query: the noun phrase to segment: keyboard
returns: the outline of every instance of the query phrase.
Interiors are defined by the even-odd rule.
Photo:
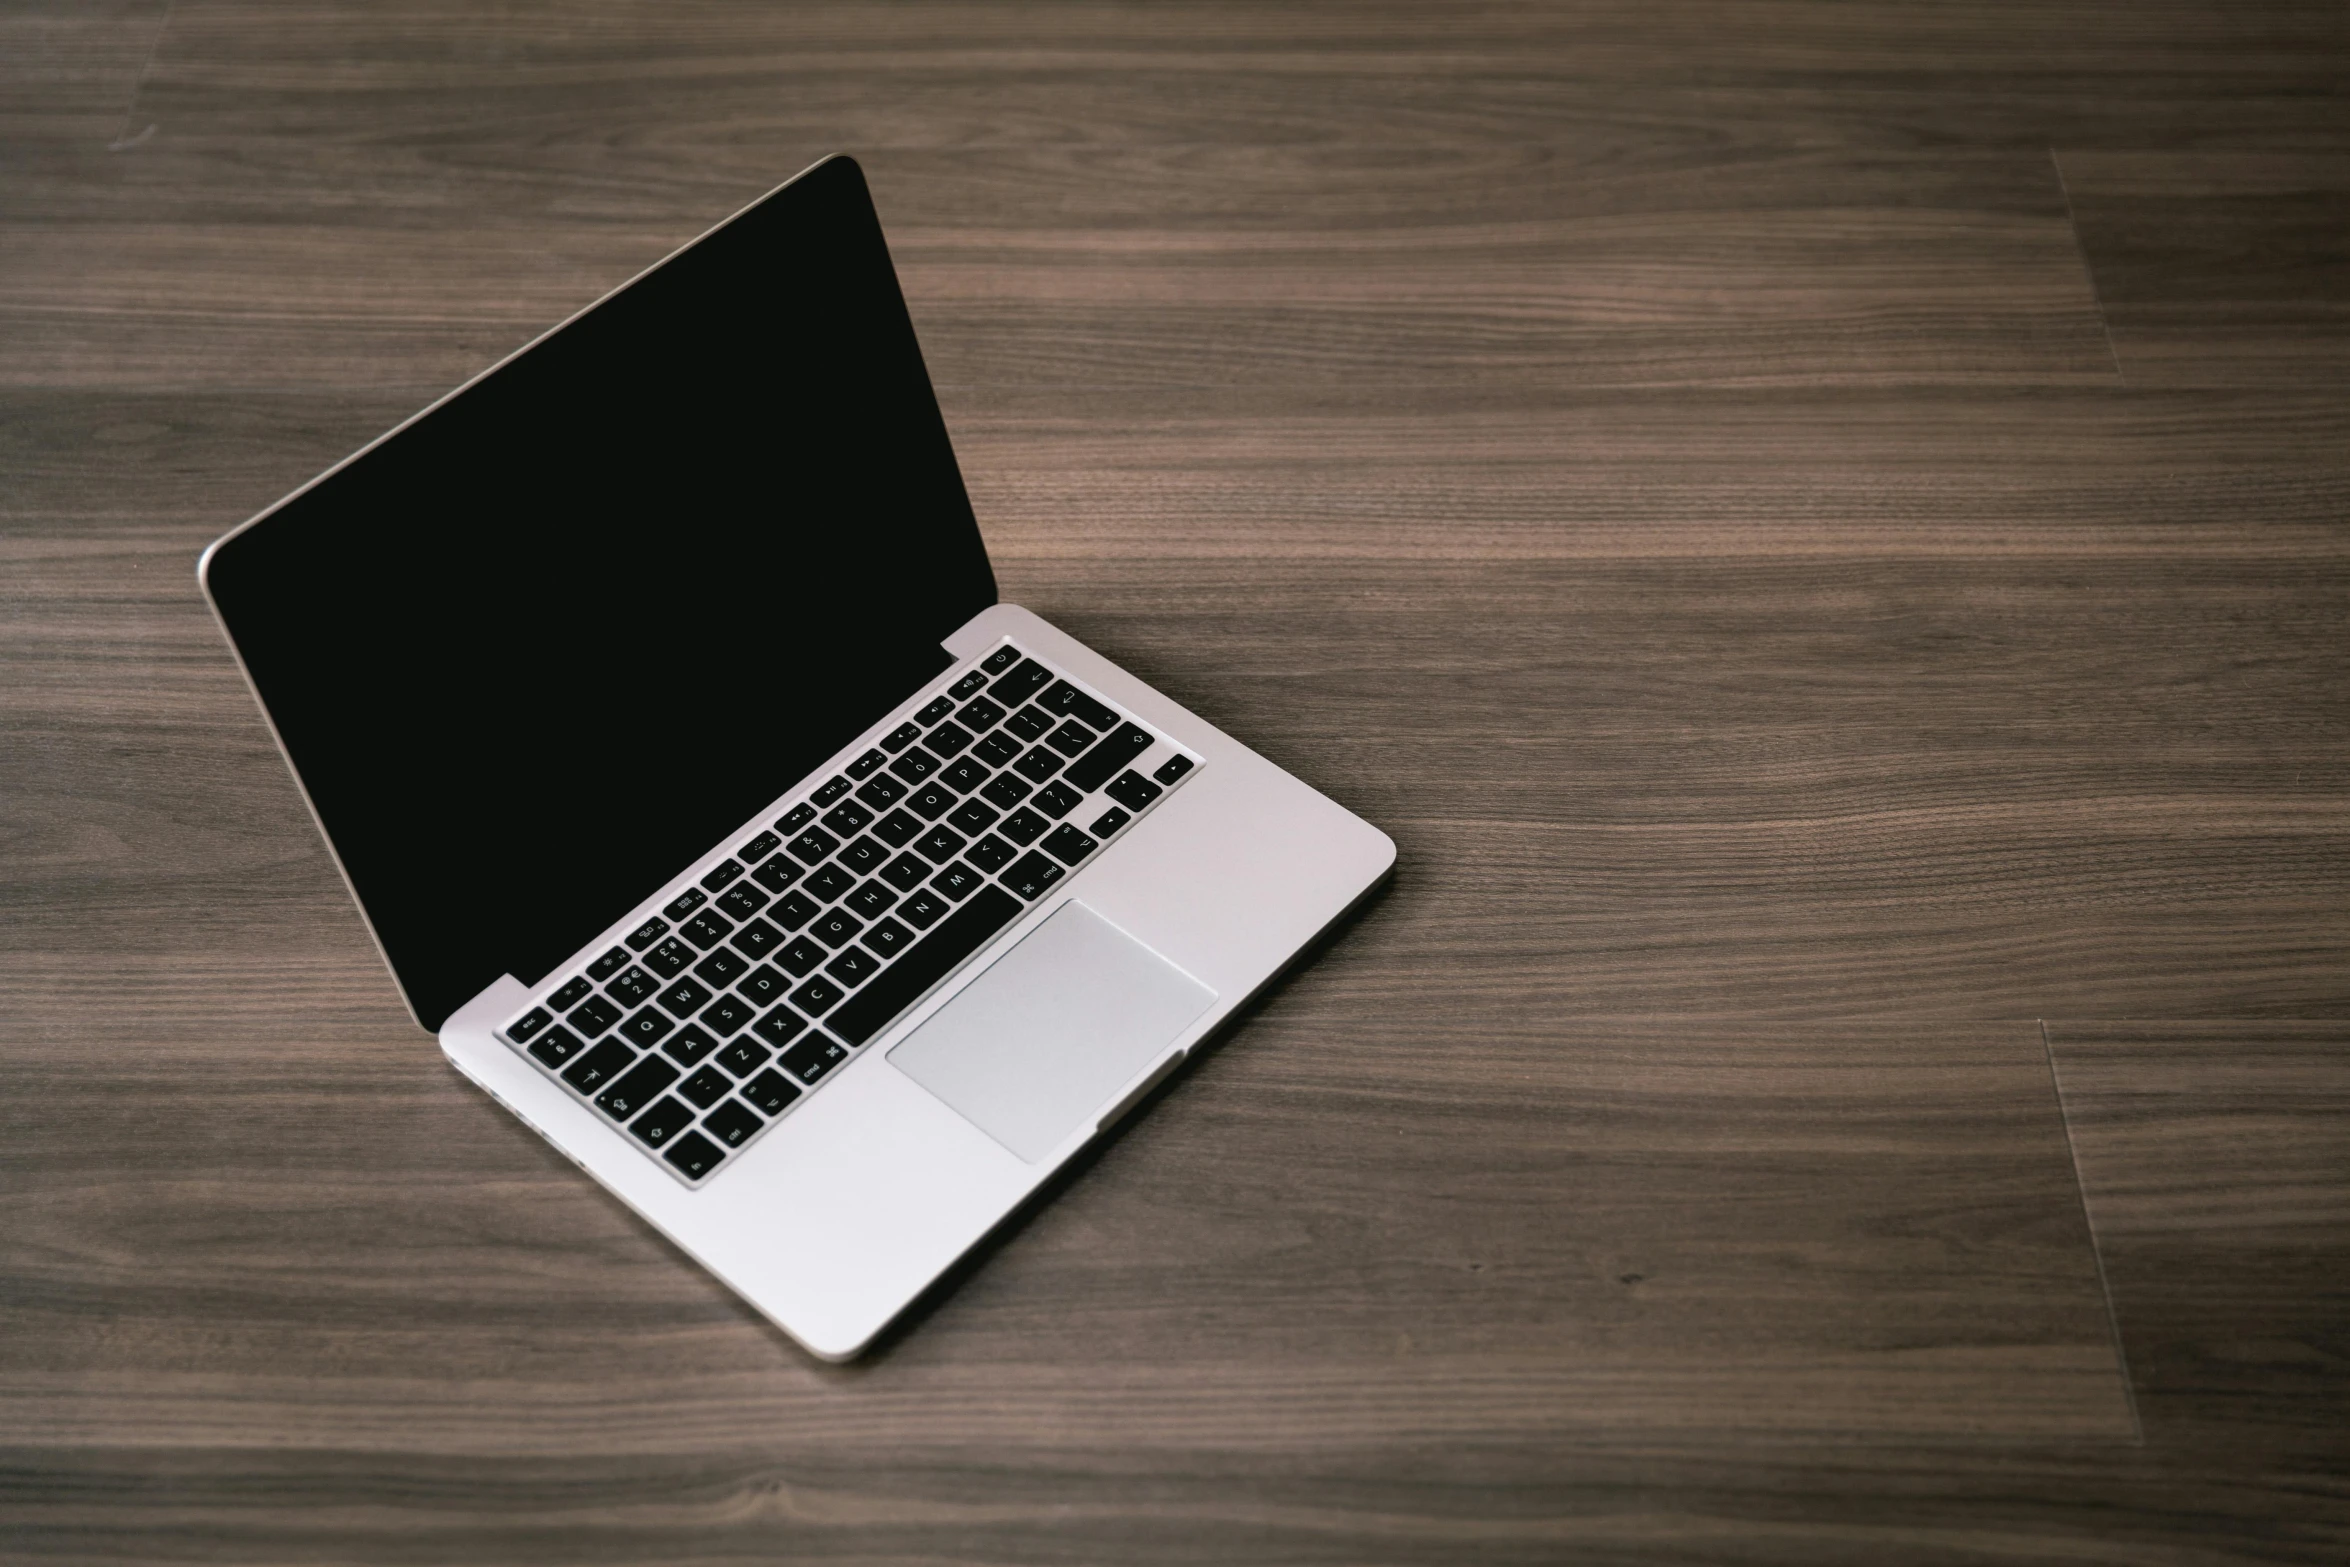
[[[659,908],[606,950],[556,971],[500,1033],[548,1076],[618,1126],[677,1179],[693,1187],[712,1179],[866,1045],[1195,770],[1200,759],[1166,743],[1117,708],[1009,642],[946,677],[910,719],[775,815],[747,825],[655,897]]]

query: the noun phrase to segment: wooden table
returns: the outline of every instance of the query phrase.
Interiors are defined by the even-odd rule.
[[[2330,3],[1345,5],[27,4],[0,12],[0,1034],[10,1115],[0,1147],[0,1555],[17,1562],[2339,1562],[2350,1519],[2350,20]],[[200,546],[361,441],[821,154],[866,163],[1007,596],[1055,620],[1395,834],[1403,860],[1385,899],[861,1364],[814,1364],[451,1072],[404,1015],[192,583]]]

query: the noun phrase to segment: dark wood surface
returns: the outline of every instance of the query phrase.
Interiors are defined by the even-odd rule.
[[[30,4],[0,9],[0,1036],[12,1114],[0,1151],[0,1553],[18,1561],[2321,1562],[2350,1554],[2350,1188],[2350,125],[2350,23],[2339,5],[1656,3],[1577,6]],[[1394,833],[1394,887],[1191,1073],[855,1367],[812,1363],[450,1072],[404,1016],[192,584],[201,545],[385,426],[816,156],[866,162],[1005,589]]]

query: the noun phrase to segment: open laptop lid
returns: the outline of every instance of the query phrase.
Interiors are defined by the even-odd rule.
[[[213,544],[198,572],[414,1014],[428,1031],[502,974],[536,981],[947,664],[940,640],[995,599],[995,584],[860,169],[842,156],[820,163]]]

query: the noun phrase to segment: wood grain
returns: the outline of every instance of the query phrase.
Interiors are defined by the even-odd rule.
[[[0,1552],[17,1561],[1846,1562],[2334,1563],[2350,1552],[2341,1350],[2340,1038],[2350,993],[2350,424],[2338,356],[2344,11],[2319,3],[1330,5],[181,3],[0,12],[0,1058],[15,1111],[0,1161]],[[815,156],[846,147],[867,163],[1004,589],[1394,832],[1405,854],[1392,890],[860,1366],[810,1363],[446,1068],[406,1020],[192,585],[208,539]]]

